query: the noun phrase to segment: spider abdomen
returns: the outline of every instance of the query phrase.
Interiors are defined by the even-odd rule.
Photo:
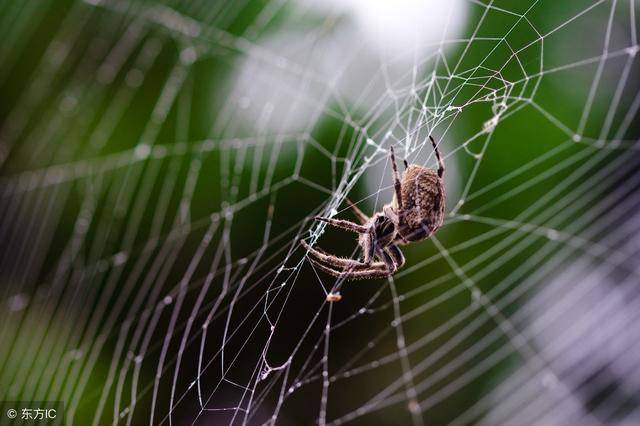
[[[416,165],[410,165],[405,171],[402,177],[402,214],[400,220],[399,232],[405,241],[419,241],[429,237],[442,225],[444,217],[445,197],[443,182],[435,170]]]

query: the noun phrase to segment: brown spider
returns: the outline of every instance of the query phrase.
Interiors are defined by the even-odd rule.
[[[389,148],[392,167],[395,193],[392,202],[384,206],[382,210],[369,217],[347,199],[350,206],[359,220],[360,224],[345,220],[321,217],[313,218],[339,228],[351,231],[359,234],[358,242],[365,256],[363,261],[335,256],[309,246],[305,241],[300,241],[311,255],[311,261],[320,269],[334,276],[345,279],[371,279],[391,276],[406,262],[399,246],[423,240],[434,234],[443,223],[445,202],[445,192],[443,178],[445,167],[434,139],[430,137],[439,166],[438,171],[413,164],[409,166],[405,160],[405,170],[400,180],[397,168],[393,147]]]

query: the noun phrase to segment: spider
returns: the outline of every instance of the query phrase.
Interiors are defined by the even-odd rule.
[[[359,234],[358,242],[364,257],[363,261],[354,259],[339,257],[311,247],[304,241],[300,241],[311,256],[311,260],[321,271],[346,280],[384,278],[392,275],[406,262],[399,246],[424,240],[434,234],[443,223],[445,202],[445,192],[443,178],[445,167],[434,138],[429,135],[438,163],[438,171],[415,164],[408,165],[405,159],[405,169],[400,180],[393,147],[389,150],[394,184],[394,196],[391,202],[385,205],[382,210],[369,217],[350,201],[346,200],[361,224],[345,220],[317,216],[313,219]]]

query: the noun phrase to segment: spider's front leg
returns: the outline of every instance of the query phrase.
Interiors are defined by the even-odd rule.
[[[313,261],[314,265],[323,271],[335,277],[348,280],[359,279],[369,279],[384,278],[390,276],[391,274],[384,263],[378,262],[365,269],[346,271],[333,269],[329,267]]]
[[[368,265],[372,263],[374,256],[376,252],[376,244],[375,235],[373,229],[367,229],[367,232],[360,234],[359,239],[359,244],[363,252],[364,259],[364,263]]]
[[[398,267],[398,266],[395,261],[394,257],[393,257],[388,253],[387,248],[380,250],[378,254],[379,256],[383,261],[388,272],[388,275],[392,275],[397,271]]]
[[[429,138],[431,141],[436,157],[439,167],[437,172],[439,177],[442,178],[444,174],[445,170],[445,165],[442,159],[436,142],[433,137],[429,134]]]
[[[350,269],[363,269],[369,267],[370,265],[354,259],[351,259],[329,254],[321,250],[311,247],[305,240],[300,240],[302,245],[309,253],[312,257],[313,261],[323,262],[334,267],[347,270]]]
[[[300,240],[303,247],[309,251],[311,262],[319,269],[329,274],[339,278],[348,279],[357,279],[380,278],[390,275],[388,267],[384,262],[375,262],[370,264],[366,264],[353,259],[344,258],[329,254],[317,249],[312,248],[304,240]]]
[[[319,216],[315,216],[314,219],[324,222],[330,225],[357,233],[362,233],[367,232],[368,227],[361,225],[357,224],[347,220],[328,218],[323,217]]]
[[[401,210],[403,209],[402,192],[402,186],[397,167],[395,156],[394,147],[390,145],[390,156],[392,167],[395,194],[398,208]]]
[[[402,267],[405,263],[405,258],[402,252],[398,246],[394,244],[388,246],[385,250],[392,258],[396,268],[396,270]]]

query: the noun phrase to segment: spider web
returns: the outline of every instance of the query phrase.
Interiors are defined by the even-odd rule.
[[[637,8],[634,0],[567,1],[479,1],[425,2],[429,14],[412,13],[412,1],[390,13],[378,2],[217,2],[89,0],[82,2],[6,2],[2,4],[0,174],[0,273],[1,291],[0,400],[64,401],[67,424],[600,424],[635,424],[639,419],[638,274],[640,185]],[[446,163],[447,213],[443,227],[429,240],[403,247],[408,264],[387,280],[345,282],[323,274],[309,262],[300,240],[343,256],[359,256],[353,238],[313,220],[314,214],[352,219],[346,197],[370,215],[391,199],[389,146],[410,163],[436,167],[428,135],[435,136]],[[343,301],[329,304],[325,296],[339,291]]]

